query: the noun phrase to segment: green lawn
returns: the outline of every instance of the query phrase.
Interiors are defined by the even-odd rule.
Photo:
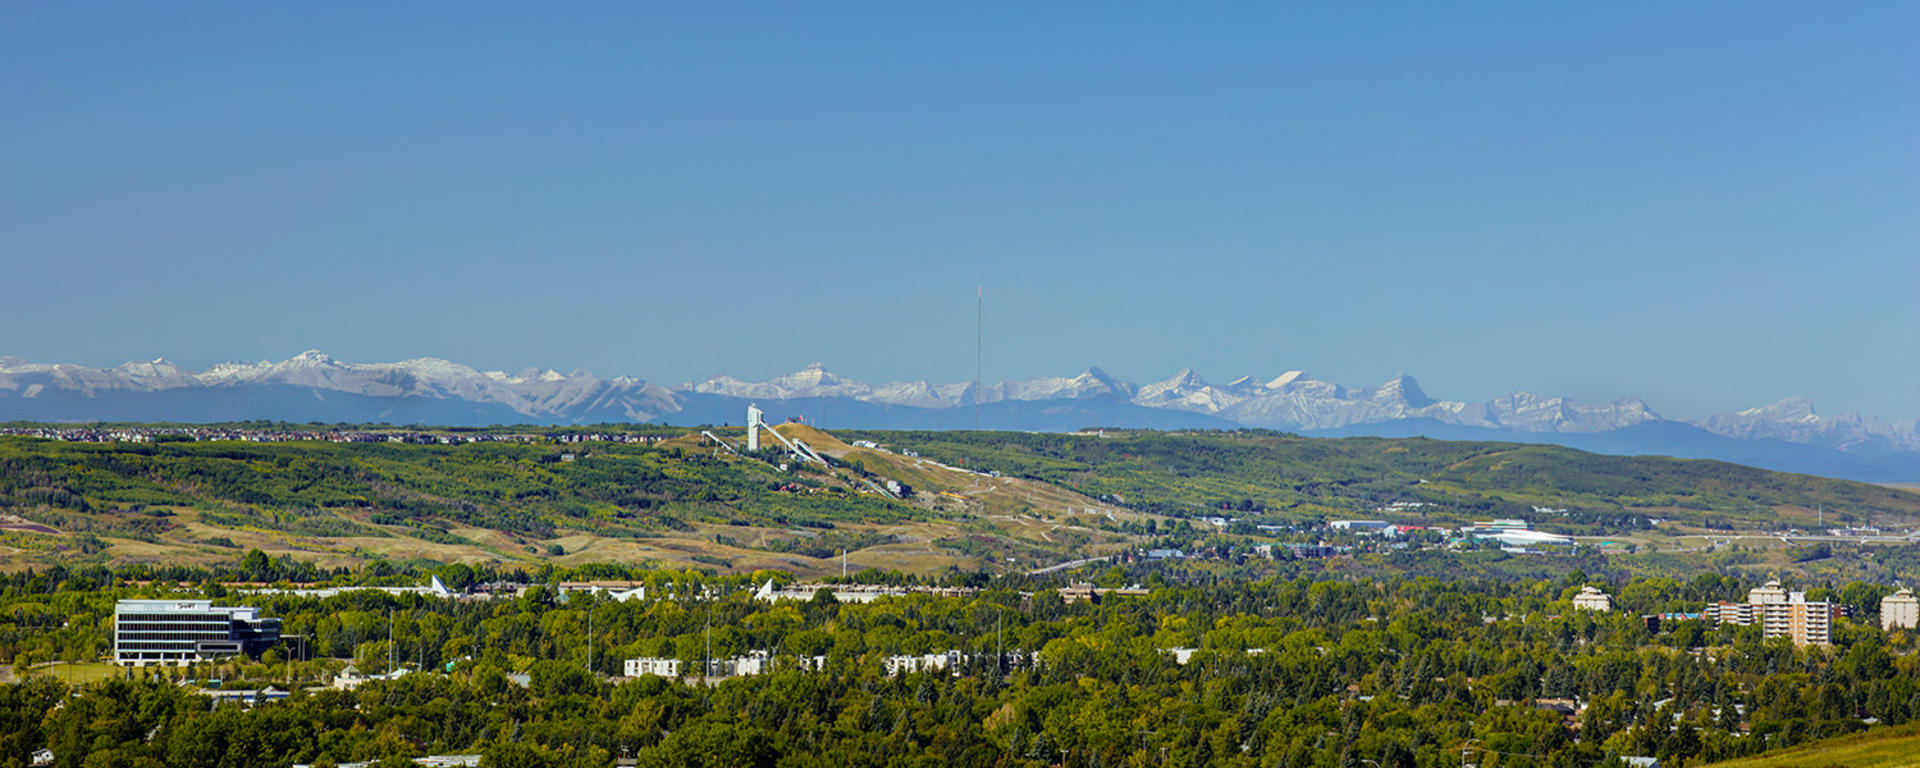
[[[29,671],[29,675],[53,677],[77,683],[89,683],[116,677],[128,676],[130,668],[118,666],[107,662],[55,662],[57,663],[37,665]],[[143,674],[144,670],[132,669],[132,674],[137,677]]]

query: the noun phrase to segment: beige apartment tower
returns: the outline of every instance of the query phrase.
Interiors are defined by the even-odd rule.
[[[1766,585],[1750,590],[1747,603],[1717,603],[1706,606],[1705,616],[1719,624],[1762,625],[1764,638],[1787,637],[1797,646],[1830,644],[1833,607],[1828,601],[1808,602],[1803,591],[1786,591],[1778,581],[1769,581]]]
[[[1911,589],[1903,588],[1893,594],[1882,598],[1880,605],[1881,624],[1884,631],[1891,631],[1895,629],[1911,629],[1920,628],[1920,602]]]

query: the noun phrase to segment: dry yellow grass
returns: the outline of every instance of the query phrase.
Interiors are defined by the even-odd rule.
[[[1860,733],[1821,741],[1754,757],[1711,764],[1705,768],[1832,768],[1838,766],[1849,768],[1903,768],[1920,764],[1920,723],[1873,729]]]

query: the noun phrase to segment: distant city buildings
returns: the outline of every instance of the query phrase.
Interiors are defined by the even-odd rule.
[[[479,754],[469,754],[467,755],[433,755],[410,758],[398,758],[410,761],[413,765],[425,768],[474,768],[480,765],[483,756]],[[376,764],[385,765],[394,757],[387,760],[338,763],[329,765],[336,765],[340,768],[373,768]],[[291,768],[312,768],[312,764],[295,764]]]
[[[253,607],[216,607],[208,600],[121,600],[116,603],[114,626],[114,662],[121,665],[140,666],[165,664],[184,665],[199,661],[245,654],[254,655],[280,642],[281,619],[259,617]]]
[[[892,676],[925,671],[951,671],[957,675],[966,657],[963,653],[957,650],[950,650],[945,652],[920,655],[901,655],[889,656],[882,660],[887,675]]]
[[[395,595],[417,594],[432,597],[446,598],[457,597],[456,593],[445,586],[437,576],[432,576],[427,586],[405,587],[390,587],[353,585],[329,587],[255,587],[239,588],[234,591],[245,594],[276,595],[287,595],[322,599],[353,592],[372,591]]]
[[[1903,588],[1893,594],[1882,598],[1880,605],[1881,624],[1883,631],[1891,631],[1895,629],[1911,629],[1920,628],[1920,601],[1911,589]]]
[[[1526,521],[1517,519],[1499,519],[1463,527],[1460,532],[1471,538],[1494,541],[1506,548],[1525,552],[1538,546],[1571,547],[1574,543],[1572,537],[1533,530]]]
[[[800,583],[780,587],[770,578],[754,593],[755,599],[765,602],[787,600],[810,601],[822,590],[829,592],[836,601],[843,603],[866,603],[885,597],[897,597],[913,594],[924,594],[949,597],[962,597],[974,594],[978,590],[963,587],[901,586],[846,584]]]
[[[708,677],[752,676],[771,673],[776,667],[776,657],[767,650],[753,650],[741,656],[712,660],[709,664]],[[624,665],[625,676],[631,678],[651,676],[676,678],[681,676],[683,665],[680,659],[655,657],[641,657],[625,660]],[[825,667],[826,656],[786,657],[802,671],[819,671]]]
[[[1107,595],[1127,596],[1144,596],[1150,594],[1150,590],[1137,586],[1122,588],[1108,588],[1096,587],[1090,584],[1076,584],[1065,587],[1061,587],[1057,591],[1065,604],[1072,604],[1083,601],[1098,602]]]

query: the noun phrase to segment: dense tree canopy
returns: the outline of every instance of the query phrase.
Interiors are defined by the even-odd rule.
[[[538,586],[504,600],[452,600],[361,591],[324,599],[230,593],[222,601],[257,605],[306,641],[287,652],[146,676],[122,673],[66,696],[57,676],[31,674],[36,663],[104,654],[113,599],[178,590],[101,571],[10,576],[0,592],[0,650],[30,682],[0,689],[0,747],[49,745],[65,765],[271,765],[480,751],[490,765],[605,765],[624,755],[647,765],[1130,765],[1453,766],[1466,744],[1485,766],[1587,766],[1620,755],[1659,755],[1675,766],[1754,752],[1863,728],[1863,717],[1900,724],[1920,712],[1920,670],[1908,632],[1883,633],[1871,622],[1836,621],[1834,647],[1797,648],[1747,627],[1714,628],[1683,620],[1651,633],[1639,614],[1686,609],[1740,593],[1748,584],[1717,576],[1613,582],[1619,612],[1574,611],[1569,599],[1591,579],[1578,572],[1547,580],[1332,579],[1278,578],[1223,585],[1195,574],[1114,572],[1102,578],[1147,578],[1150,594],[1069,604],[1038,584],[1029,595],[997,585],[968,597],[905,596],[861,605],[816,599],[768,604],[749,597],[756,579],[674,571],[629,573],[650,585],[648,601],[620,602]],[[724,659],[759,648],[776,655],[774,672],[702,685],[692,678],[618,680],[625,657],[677,657],[692,677],[708,654]],[[221,679],[225,687],[294,686],[293,698],[248,709],[216,706],[172,678]],[[309,690],[351,661],[364,672],[385,672],[389,655],[416,673],[346,691]],[[884,656],[953,650],[967,654],[957,670],[887,676]],[[1828,591],[1875,606],[1883,588],[1855,583]],[[1585,708],[1576,723],[1535,701],[1574,698]],[[821,671],[800,670],[798,657],[825,655]],[[273,560],[242,559],[241,569],[273,568]],[[1183,665],[1169,650],[1195,649]]]

